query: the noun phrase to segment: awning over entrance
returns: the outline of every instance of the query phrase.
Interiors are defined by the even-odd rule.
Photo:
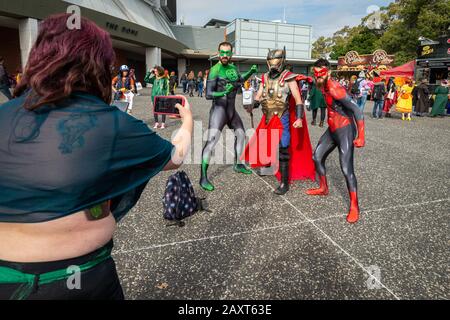
[[[382,77],[412,77],[414,76],[415,64],[415,60],[413,60],[403,65],[390,69],[391,70],[382,71],[381,74]]]

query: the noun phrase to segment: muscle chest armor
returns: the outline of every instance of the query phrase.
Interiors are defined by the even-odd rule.
[[[347,113],[345,109],[340,102],[335,100],[329,92],[323,92],[325,97],[326,102],[328,111],[328,124],[331,132],[335,132],[339,128],[346,126],[352,123],[352,116]]]
[[[289,86],[286,81],[290,80],[296,77],[296,75],[290,72],[284,71],[280,76],[274,79],[269,78],[268,74],[264,74],[263,89],[263,93],[261,99],[262,112],[266,117],[267,123],[274,116],[280,117],[288,110],[289,106],[288,99],[290,92]]]

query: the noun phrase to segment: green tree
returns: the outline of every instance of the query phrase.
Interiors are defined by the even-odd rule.
[[[420,44],[419,37],[423,37],[431,39],[435,39],[440,36],[448,34],[448,28],[450,24],[450,1],[446,0],[397,0],[384,9],[385,13],[388,17],[387,22],[388,24],[386,29],[379,39],[376,44],[388,52],[396,55],[396,64],[402,64],[415,58],[418,45]]]
[[[396,54],[396,64],[400,65],[415,58],[417,49],[419,45],[419,37],[429,38],[434,40],[443,35],[448,35],[450,23],[450,0],[395,0],[386,7],[382,7],[379,12],[370,14],[362,19],[360,25],[353,27],[346,26],[334,33],[332,37],[327,38],[321,37],[319,42],[316,45],[317,50],[313,53],[329,53],[331,59],[335,60],[344,55],[349,51],[354,50],[361,54],[369,54],[380,48],[391,54]],[[378,19],[377,29],[371,28],[369,22],[375,18]]]
[[[327,38],[323,36],[321,36],[313,43],[312,52],[312,58],[315,59],[326,56],[331,52],[331,48],[332,42],[331,44],[330,38]]]

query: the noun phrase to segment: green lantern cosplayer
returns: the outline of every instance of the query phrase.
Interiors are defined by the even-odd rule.
[[[208,138],[202,154],[201,177],[200,184],[202,188],[208,191],[213,191],[214,187],[207,177],[207,172],[212,152],[217,143],[223,129],[226,125],[235,132],[235,161],[234,170],[239,173],[250,174],[252,173],[240,162],[239,158],[243,151],[245,140],[245,132],[242,120],[235,109],[235,100],[238,87],[251,77],[251,75],[257,72],[257,66],[253,65],[247,73],[240,75],[235,65],[231,63],[233,47],[229,42],[224,42],[219,45],[219,62],[211,68],[206,87],[206,99],[213,101],[209,119]]]

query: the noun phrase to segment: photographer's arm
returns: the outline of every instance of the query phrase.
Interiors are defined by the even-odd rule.
[[[191,143],[193,127],[193,120],[192,115],[188,101],[186,99],[186,103],[184,107],[179,104],[175,105],[179,111],[182,122],[182,126],[174,137],[172,141],[174,148],[171,159],[162,171],[176,170],[182,165],[185,158],[188,153]]]

